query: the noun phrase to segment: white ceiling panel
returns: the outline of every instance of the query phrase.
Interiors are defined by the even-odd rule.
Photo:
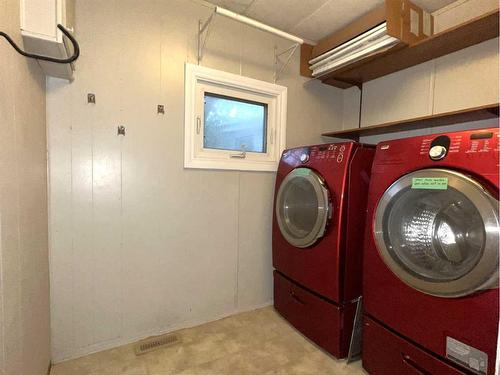
[[[208,2],[222,7],[237,13],[244,14],[245,12],[254,1],[255,0],[209,0]]]
[[[456,1],[457,0],[413,0],[412,2],[417,5],[430,12],[433,12],[450,4]]]
[[[304,19],[291,29],[291,32],[298,35],[311,40],[317,41],[340,29],[384,2],[383,0],[330,0],[312,14]]]
[[[306,17],[314,12],[329,0],[255,0],[245,15],[286,31],[289,31]]]
[[[247,16],[298,36],[313,41],[317,41],[340,29],[371,10],[384,3],[384,0],[207,0],[211,3]],[[413,0],[414,3],[431,12],[441,8],[456,0]]]

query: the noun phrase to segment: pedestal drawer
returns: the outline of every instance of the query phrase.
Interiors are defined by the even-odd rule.
[[[430,354],[390,331],[378,323],[365,316],[363,330],[363,367],[367,370],[370,375],[451,375],[468,374],[457,369],[446,362]]]
[[[304,335],[337,358],[343,358],[347,356],[350,339],[350,335],[355,313],[355,306],[351,305],[343,306],[334,304],[308,291],[279,273],[280,272],[274,271],[274,305],[277,311]]]

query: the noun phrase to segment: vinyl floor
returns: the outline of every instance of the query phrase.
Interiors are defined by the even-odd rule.
[[[328,374],[348,375],[365,374],[359,361],[348,364],[344,361],[337,360],[327,354],[299,333],[290,325],[270,306],[176,332],[181,339],[180,343],[136,357],[132,344],[101,352],[52,366],[51,375],[163,375],[176,374],[191,375],[204,374],[225,375],[263,374],[268,375],[309,374],[313,375]]]

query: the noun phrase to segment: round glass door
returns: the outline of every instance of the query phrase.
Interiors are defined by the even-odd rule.
[[[498,279],[498,263],[499,227],[498,202],[476,182],[463,174],[443,169],[427,169],[408,174],[399,179],[386,190],[377,207],[375,219],[375,237],[380,254],[385,262],[400,279],[416,289],[429,294],[446,297],[463,296],[494,285]]]
[[[297,168],[288,174],[284,179],[278,191],[276,202],[276,214],[278,225],[283,236],[291,245],[302,248],[310,246],[316,242],[324,233],[330,212],[329,203],[329,193],[321,177],[312,170],[307,168]]]

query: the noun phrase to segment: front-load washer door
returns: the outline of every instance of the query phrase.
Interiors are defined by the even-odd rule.
[[[305,248],[311,246],[324,234],[328,220],[331,214],[331,210],[329,194],[328,190],[322,178],[314,171],[308,168],[297,168],[288,174],[282,182],[278,191],[275,208],[277,221],[282,235],[291,245],[300,248]]]
[[[444,297],[455,297],[467,295],[479,290],[494,286],[498,284],[499,244],[499,221],[498,202],[480,184],[463,174],[446,169],[426,169],[411,173],[400,178],[386,190],[378,204],[375,215],[374,235],[380,255],[386,264],[403,282],[416,289],[428,294]]]

